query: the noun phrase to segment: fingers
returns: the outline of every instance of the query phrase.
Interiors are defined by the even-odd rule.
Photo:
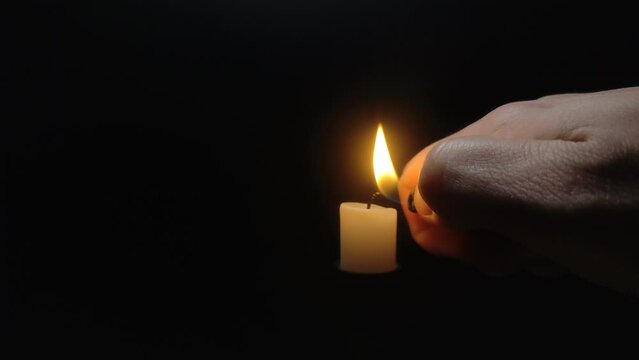
[[[486,269],[513,268],[515,264],[529,262],[530,256],[517,245],[496,236],[496,232],[508,236],[512,229],[527,229],[513,225],[512,220],[519,219],[518,223],[531,224],[530,217],[534,210],[544,206],[549,194],[545,189],[561,169],[565,143],[548,140],[562,138],[566,128],[558,126],[551,121],[554,103],[558,98],[546,98],[541,100],[512,103],[499,107],[476,122],[424,149],[408,163],[400,179],[399,190],[401,202],[413,237],[421,247],[433,254],[458,258]],[[413,199],[413,212],[409,208],[408,197]],[[491,236],[481,235],[487,228]]]
[[[536,273],[553,274],[557,268],[539,261],[540,257],[551,259],[571,271],[617,288],[623,288],[624,275],[630,268],[626,250],[607,240],[601,247],[601,238],[609,238],[608,229],[616,227],[604,225],[601,220],[614,218],[609,209],[619,209],[620,202],[626,204],[626,195],[619,195],[626,185],[615,187],[610,169],[618,167],[611,162],[626,158],[618,152],[628,152],[628,143],[634,143],[633,120],[637,118],[634,107],[627,105],[636,103],[636,94],[619,91],[582,95],[565,95],[545,97],[534,101],[512,103],[499,107],[476,122],[423,150],[408,164],[400,180],[402,206],[415,241],[430,253],[458,258],[490,271],[501,265],[522,265]],[[608,123],[611,115],[621,119],[617,128]],[[409,208],[407,200],[411,194],[414,201],[413,212]],[[517,245],[540,255],[530,256]],[[605,269],[604,275],[596,272]],[[610,223],[620,223],[617,218]]]
[[[416,198],[416,205],[419,209],[417,213],[408,209],[408,197],[411,191],[416,189],[423,163],[433,146],[429,146],[416,155],[406,166],[400,179],[399,188],[401,204],[413,238],[419,246],[428,252],[435,255],[456,258],[473,265],[490,274],[502,274],[516,270],[527,261],[528,255],[516,245],[494,234],[489,235],[484,232],[471,232],[449,226],[438,214],[432,212],[418,194]]]
[[[413,239],[422,247],[434,254],[446,256],[453,256],[459,247],[457,244],[460,235],[451,229],[445,229],[440,222],[436,215],[429,211],[422,210],[424,215],[411,211],[408,207],[408,200],[409,194],[415,190],[417,186],[419,174],[423,164],[432,146],[429,146],[416,155],[413,159],[408,162],[400,178],[398,189],[402,208],[407,220]]]
[[[571,142],[509,139],[501,139],[486,137],[461,137],[440,142],[429,150],[429,155],[420,172],[418,188],[426,203],[441,217],[455,226],[468,229],[485,229],[507,235],[512,234],[512,229],[528,230],[545,211],[561,207],[563,198],[562,194],[570,185],[570,155],[573,151]]]
[[[527,101],[511,103],[499,107],[482,118],[457,132],[425,148],[412,159],[406,166],[403,177],[400,181],[400,190],[403,190],[402,200],[410,198],[411,210],[423,215],[430,215],[432,211],[421,193],[417,184],[422,167],[430,151],[441,143],[457,138],[475,136],[487,136],[504,139],[551,139],[560,137],[560,132],[567,129],[549,123],[547,113],[551,107],[549,104],[558,101],[563,96],[545,97],[536,101]],[[415,218],[412,214],[406,215]],[[573,95],[565,95],[569,97]]]

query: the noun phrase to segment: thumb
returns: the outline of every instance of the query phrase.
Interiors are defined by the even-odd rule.
[[[529,234],[556,209],[560,208],[571,185],[570,175],[575,143],[561,140],[502,139],[488,137],[462,137],[441,141],[431,150],[422,168],[418,184],[419,192],[426,202],[442,219],[455,226],[472,229],[481,228],[512,236],[517,232],[524,232]]]

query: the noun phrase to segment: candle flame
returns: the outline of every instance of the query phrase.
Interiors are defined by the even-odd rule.
[[[379,190],[387,199],[398,201],[397,187],[398,181],[398,177],[392,163],[382,126],[380,123],[378,126],[374,150],[373,157],[373,164],[376,181]]]

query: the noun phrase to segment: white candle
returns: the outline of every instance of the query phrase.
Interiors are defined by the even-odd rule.
[[[396,241],[397,211],[393,208],[386,208],[373,204],[368,208],[368,204],[348,202],[340,204],[340,269],[350,272],[359,273],[382,273],[394,271],[397,267],[396,258]],[[374,173],[380,192],[390,199],[396,200],[397,188],[397,176],[390,157],[381,124],[378,127],[373,156]]]
[[[396,235],[397,211],[393,208],[386,208],[372,204],[369,210],[366,203],[347,202],[340,205],[340,269],[350,272],[359,273],[382,273],[394,271],[397,267],[396,258]]]

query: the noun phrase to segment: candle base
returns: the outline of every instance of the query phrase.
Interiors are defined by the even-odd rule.
[[[399,270],[400,268],[399,264],[395,264],[395,266],[394,267],[378,271],[359,271],[346,268],[342,266],[340,261],[339,260],[335,262],[334,267],[338,270],[349,274],[360,275],[367,275],[386,274],[395,272]]]

